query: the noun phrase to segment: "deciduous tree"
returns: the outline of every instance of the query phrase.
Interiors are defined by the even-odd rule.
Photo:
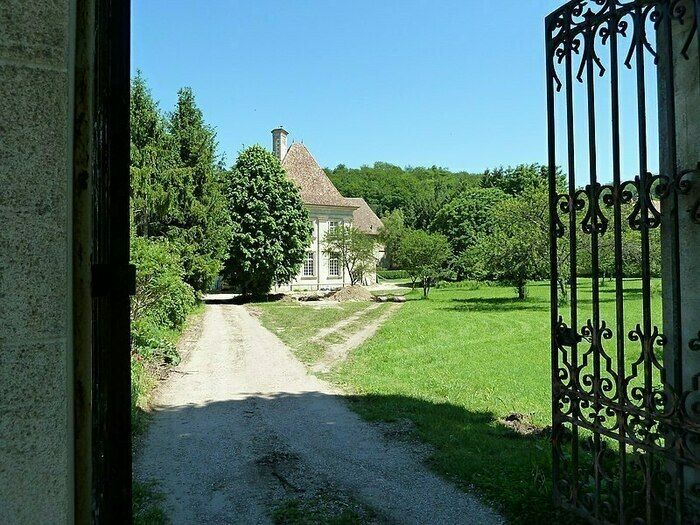
[[[395,210],[390,213],[385,214],[382,218],[382,227],[380,231],[380,241],[384,247],[386,266],[389,269],[394,269],[398,267],[396,257],[401,241],[407,230],[405,223],[403,210]]]
[[[549,238],[548,234],[549,214],[547,194],[543,187],[526,191],[523,195],[505,200],[496,206],[493,211],[494,225],[492,233],[482,238],[473,248],[482,265],[493,277],[516,287],[519,299],[525,299],[527,281],[544,278],[549,275]]]
[[[460,253],[472,246],[482,237],[491,233],[493,229],[493,223],[492,208],[506,198],[506,194],[498,188],[488,188],[484,189],[474,188],[465,191],[443,205],[434,218],[431,225],[431,230],[441,233],[447,237],[450,242],[452,249],[455,253]]]
[[[433,233],[432,234],[422,230],[411,230],[403,236],[398,253],[398,259],[402,268],[408,271],[414,283],[419,281],[423,289],[423,297],[427,298],[431,288],[448,272],[448,264],[453,254],[448,240],[444,235]]]
[[[247,295],[259,295],[267,293],[273,284],[281,285],[290,282],[297,274],[310,242],[312,228],[308,213],[302,202],[298,188],[287,178],[279,160],[261,146],[251,146],[240,153],[228,179],[228,205],[233,224],[229,257],[225,265],[225,273],[230,283]]]
[[[329,256],[338,256],[342,265],[348,273],[352,285],[361,284],[366,274],[371,272],[376,266],[376,261],[374,253],[376,243],[374,238],[353,226],[340,225],[326,233],[323,240],[324,252]]]

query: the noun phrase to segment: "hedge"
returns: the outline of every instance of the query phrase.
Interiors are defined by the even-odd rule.
[[[376,275],[380,278],[387,279],[410,279],[408,272],[404,270],[378,270]]]

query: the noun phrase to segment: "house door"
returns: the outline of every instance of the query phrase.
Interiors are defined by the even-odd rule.
[[[693,122],[677,111],[690,95],[697,98],[700,0],[572,0],[546,18],[546,48],[551,239],[551,349],[554,497],[559,505],[569,507],[596,523],[700,523],[700,372],[695,355],[700,348],[699,339],[686,336],[698,332],[697,312],[688,297],[697,297],[697,277],[689,287],[688,238],[697,239],[698,201],[688,200],[698,192],[698,159],[681,153],[678,122]],[[700,105],[696,99],[688,108]]]

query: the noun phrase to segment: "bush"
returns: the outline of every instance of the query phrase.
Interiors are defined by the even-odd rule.
[[[136,267],[136,292],[131,302],[132,342],[133,350],[144,358],[159,357],[166,362],[177,362],[177,355],[173,341],[173,331],[181,329],[195,303],[195,295],[192,287],[183,281],[184,272],[180,258],[174,247],[168,241],[134,237],[132,241],[132,262]]]
[[[410,279],[409,273],[405,270],[378,270],[376,273],[379,278],[388,279]]]

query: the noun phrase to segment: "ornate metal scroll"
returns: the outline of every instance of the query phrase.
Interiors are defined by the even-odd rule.
[[[685,380],[680,359],[667,356],[669,345],[656,305],[662,297],[652,289],[654,273],[650,251],[663,220],[677,221],[679,213],[691,213],[691,219],[700,223],[700,204],[687,211],[671,205],[668,216],[662,214],[662,207],[690,190],[691,173],[700,173],[700,166],[678,166],[670,173],[652,173],[650,151],[660,146],[648,132],[654,107],[648,101],[650,72],[660,86],[673,86],[673,61],[693,58],[692,45],[700,49],[700,0],[571,0],[546,17],[546,39],[551,236],[552,433],[554,500],[597,523],[675,524],[700,523],[700,372]],[[636,137],[622,145],[621,100],[636,100]],[[631,237],[639,256],[640,274],[635,284],[627,278],[624,254]],[[604,135],[611,158],[602,162],[597,147],[601,142],[599,106],[609,107],[611,117]],[[615,254],[612,269],[614,294],[601,289],[604,274],[603,247]],[[636,147],[637,164],[623,173],[622,148]],[[659,99],[658,109],[675,126],[673,100]],[[562,277],[569,282],[568,304],[561,304],[557,285]],[[567,189],[557,187],[556,171],[560,164],[568,174]],[[642,308],[630,308],[625,295],[632,285]],[[558,268],[558,254],[564,246],[570,250],[567,268]],[[577,123],[581,104],[576,105],[574,91],[585,100],[585,117]],[[700,333],[683,352],[700,352]],[[584,276],[580,271],[582,249],[591,262]],[[586,147],[586,163],[581,162],[579,143]],[[673,312],[681,309],[680,299],[674,295]],[[634,79],[621,87],[622,73]],[[557,157],[559,141],[567,154]],[[602,173],[610,174],[611,182],[603,182]],[[605,303],[614,303],[614,315]],[[687,31],[675,31],[681,24]],[[624,236],[629,229],[635,236]],[[668,44],[661,50],[660,40]]]

